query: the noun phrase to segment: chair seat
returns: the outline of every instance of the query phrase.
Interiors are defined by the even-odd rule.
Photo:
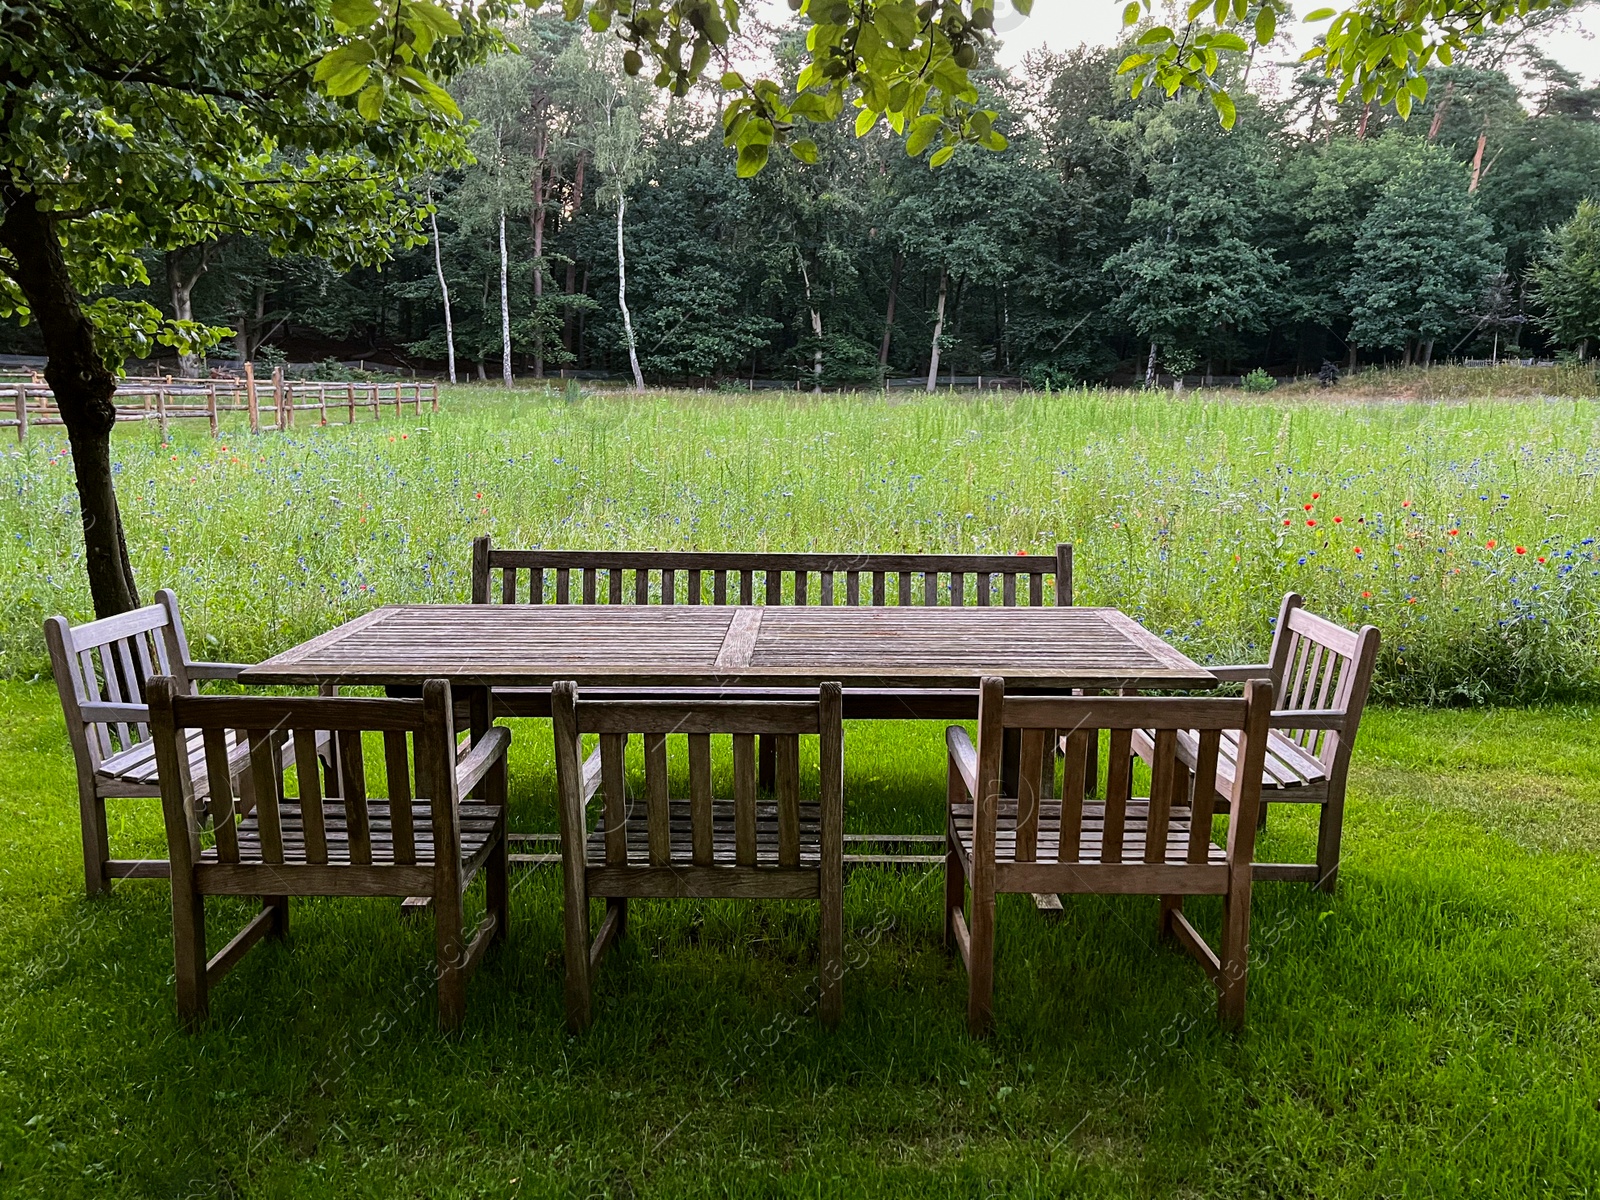
[[[1328,799],[1329,771],[1317,758],[1277,730],[1269,730],[1262,778],[1263,798],[1278,802],[1326,803]],[[1235,778],[1239,736],[1233,731],[1223,731],[1220,739],[1217,774],[1219,790],[1231,788]],[[1198,750],[1198,735],[1193,731],[1182,731],[1177,734],[1179,759],[1193,771]],[[1133,734],[1133,751],[1147,759],[1153,751],[1153,739],[1147,731],[1135,730]]]
[[[1047,800],[1041,802],[1036,852],[1032,862],[1051,865],[1058,863],[1061,825],[1061,801]],[[1135,799],[1126,808],[1122,862],[1142,862],[1148,835],[1148,800]],[[1101,859],[1105,804],[1098,802],[1084,802],[1080,827],[1079,863],[1098,863]],[[1002,864],[1016,863],[1017,800],[1001,798],[996,820],[996,862]],[[1190,810],[1187,806],[1172,808],[1167,829],[1164,862],[1175,865],[1187,865],[1190,834]],[[969,869],[973,850],[973,805],[969,802],[951,805],[951,824]],[[1223,847],[1208,841],[1208,865],[1226,867],[1226,853]]]
[[[159,795],[159,784],[153,739],[133,743],[127,748],[103,759],[95,775],[97,790],[115,796]],[[204,793],[206,776],[203,735],[197,731],[188,731],[185,739],[191,775],[198,790]],[[231,766],[242,770],[248,759],[248,747],[237,743],[233,730],[225,734]],[[292,762],[292,747],[285,747],[285,754]]]
[[[714,800],[712,805],[713,859],[709,866],[732,867],[736,865],[734,801]],[[759,801],[756,806],[756,866],[777,868],[779,864],[779,835],[777,805],[769,801]],[[676,867],[693,865],[692,824],[689,800],[672,800],[669,805],[669,819],[671,862]],[[802,802],[799,806],[800,868],[817,869],[821,863],[820,805]],[[640,803],[633,818],[627,821],[628,866],[649,866],[648,823]],[[592,868],[606,865],[604,820],[587,838],[587,862]]]
[[[502,813],[498,805],[466,802],[459,804],[462,862],[472,861],[492,839]],[[390,803],[383,799],[368,799],[367,804],[371,846],[371,866],[396,865]],[[339,800],[323,800],[324,825],[329,865],[352,865],[346,808]],[[304,820],[301,805],[288,799],[279,806],[284,863],[303,864],[307,861]],[[432,866],[435,860],[431,803],[422,800],[411,805],[416,866]],[[258,813],[253,812],[236,826],[241,865],[263,863]],[[220,862],[215,846],[205,849],[197,861],[208,865]]]

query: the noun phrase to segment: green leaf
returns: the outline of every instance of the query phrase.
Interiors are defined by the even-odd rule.
[[[1263,7],[1256,18],[1255,29],[1256,41],[1259,46],[1267,46],[1275,37],[1277,26],[1277,13],[1272,7]]]
[[[1196,21],[1204,10],[1212,5],[1213,0],[1192,0],[1188,8],[1186,15],[1186,19],[1191,22]]]
[[[319,62],[314,72],[314,79],[319,82],[323,82],[353,66],[364,67],[374,59],[374,53],[370,44],[364,40],[338,47],[325,55]]]
[[[463,32],[460,23],[454,16],[443,8],[426,0],[407,0],[403,9],[406,21],[411,24],[426,26],[437,37],[447,37],[458,36]]]
[[[1333,8],[1318,8],[1302,19],[1306,23],[1317,22],[1330,19],[1336,15],[1336,10]]]
[[[1147,31],[1137,39],[1136,45],[1149,45],[1174,41],[1175,37],[1173,30],[1166,26],[1157,26]]]
[[[374,122],[380,118],[385,98],[385,89],[381,81],[373,81],[361,92],[357,99],[357,109],[361,116],[369,121]]]
[[[855,125],[855,133],[858,138],[863,137],[875,127],[880,117],[880,112],[871,108],[863,108],[856,118]]]
[[[911,124],[906,141],[906,151],[909,156],[914,157],[920,156],[932,142],[940,130],[941,120],[938,115],[926,114],[916,118]]]
[[[752,178],[766,166],[769,153],[769,145],[764,142],[752,142],[741,147],[739,151],[736,170],[737,176],[741,178]]]
[[[930,169],[936,169],[948,161],[955,153],[956,145],[945,145],[930,156],[929,163]]]
[[[818,161],[818,149],[814,141],[807,139],[802,139],[791,144],[789,148],[794,157],[805,163],[814,164]]]
[[[330,9],[330,14],[334,20],[352,28],[359,28],[376,21],[380,14],[375,0],[333,0]]]
[[[419,69],[412,67],[402,67],[398,73],[402,78],[410,81],[416,85],[424,101],[428,106],[460,120],[462,116],[461,111],[447,90]]]
[[[720,84],[723,89],[729,91],[744,90],[745,82],[742,76],[736,71],[728,71],[720,78]]]
[[[1408,80],[1406,86],[1408,91],[1419,101],[1426,101],[1429,89],[1428,81],[1425,76],[1417,75]]]
[[[1208,44],[1210,48],[1217,50],[1225,50],[1245,53],[1248,49],[1248,45],[1239,35],[1229,32],[1219,32],[1211,36]]]
[[[1223,129],[1230,130],[1234,128],[1237,118],[1236,106],[1230,95],[1225,91],[1221,89],[1211,92],[1210,96],[1212,103],[1219,115]]]
[[[1136,25],[1141,15],[1141,6],[1138,0],[1131,0],[1126,5],[1123,12],[1123,27],[1130,27]]]

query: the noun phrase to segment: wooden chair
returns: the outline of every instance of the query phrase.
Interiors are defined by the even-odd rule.
[[[86,889],[91,895],[107,891],[116,878],[167,878],[168,862],[162,859],[113,859],[110,853],[105,802],[108,798],[152,798],[160,796],[154,747],[150,737],[145,693],[146,681],[159,674],[173,677],[181,693],[193,695],[204,680],[233,680],[243,668],[242,664],[198,662],[191,659],[175,594],[165,588],[156,594],[156,604],[72,628],[63,616],[47,618],[44,631],[77,769]],[[236,773],[244,769],[248,750],[230,734],[227,746]],[[197,763],[204,754],[198,735],[187,744],[190,761]]]
[[[1229,1025],[1244,1023],[1253,849],[1272,688],[1262,680],[1246,684],[1245,698],[1006,697],[1003,679],[987,676],[981,683],[977,747],[962,726],[949,728],[949,808],[946,872],[946,941],[959,952],[969,972],[968,1027],[978,1037],[991,1027],[996,893],[1150,894],[1161,897],[1160,926],[1199,961],[1218,989],[1220,1018]],[[1222,738],[1232,734],[1241,766],[1226,789],[1232,812],[1224,846],[1211,840]],[[1181,910],[1186,895],[1222,895],[1224,911],[1220,951],[1212,951]],[[1111,756],[1105,800],[1092,802],[1082,796],[1096,730],[1109,730]],[[1137,730],[1154,731],[1155,744],[1149,796],[1132,795],[1131,740]],[[1014,728],[1021,733],[1021,767],[1015,792],[1004,795],[1001,779],[1003,733]],[[1180,732],[1198,730],[1198,759],[1186,765],[1178,750]],[[1055,788],[1055,733],[1066,730],[1062,782]]]
[[[591,977],[613,940],[625,933],[629,897],[814,899],[820,902],[820,1012],[825,1023],[836,1023],[842,1012],[842,903],[843,837],[841,688],[826,682],[810,700],[580,700],[575,683],[558,682],[552,691],[565,895],[566,1005],[568,1026],[576,1032],[590,1023]],[[800,799],[799,737],[804,733],[820,735],[820,790],[815,804]],[[714,798],[710,737],[732,734],[733,799]],[[755,736],[773,737],[777,761],[776,790],[771,801],[757,798]],[[687,736],[689,798],[669,796],[667,736]],[[644,805],[636,807],[628,793],[624,759],[628,737],[643,735]],[[608,899],[605,920],[591,943],[589,901],[594,896]],[[599,759],[583,760],[581,737],[599,734]],[[599,820],[591,832],[587,806],[597,793],[603,796]]]
[[[456,747],[449,683],[430,679],[419,700],[300,697],[202,697],[189,695],[177,677],[157,676],[147,686],[170,856],[178,1013],[191,1028],[207,1016],[209,991],[263,935],[286,935],[289,896],[431,896],[435,913],[440,1028],[451,1029],[463,1020],[466,983],[490,944],[507,931],[506,754],[510,732],[494,728],[474,745]],[[261,896],[263,910],[215,956],[207,957],[203,899],[209,895]],[[256,796],[254,810],[243,816],[233,797],[230,730],[242,729]],[[486,873],[488,913],[469,940],[463,935],[463,892],[479,868]],[[388,799],[368,797],[362,733],[381,733]],[[215,835],[214,845],[204,846],[195,775],[203,773]],[[318,730],[332,733],[336,763],[324,777],[315,747]],[[297,796],[288,797],[280,734],[294,747]],[[489,796],[485,804],[460,800],[482,781]],[[195,736],[201,745],[198,763],[190,755]]]
[[[1260,823],[1264,827],[1269,802],[1321,805],[1316,863],[1255,863],[1256,880],[1302,881],[1331,894],[1335,889],[1339,865],[1348,766],[1373,676],[1380,640],[1379,630],[1369,624],[1353,632],[1308,612],[1300,595],[1290,592],[1283,600],[1275,630],[1268,664],[1209,667],[1223,681],[1270,680],[1276,697],[1263,767]],[[1225,736],[1218,771],[1218,794],[1225,797],[1232,785],[1237,755],[1233,738]],[[1179,755],[1192,769],[1198,738],[1191,730],[1179,735]],[[1134,751],[1149,761],[1153,739],[1142,731],[1134,737]]]

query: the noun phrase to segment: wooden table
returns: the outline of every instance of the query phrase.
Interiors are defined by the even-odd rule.
[[[464,688],[539,687],[567,678],[589,686],[795,687],[836,680],[849,689],[974,689],[983,675],[1004,675],[1009,691],[1084,688],[1158,690],[1214,687],[1216,677],[1116,609],[1081,607],[945,607],[573,605],[429,605],[381,607],[241,673],[239,682],[258,685],[404,685],[438,677]]]
[[[580,687],[791,688],[837,680],[844,685],[844,716],[854,719],[975,720],[978,683],[985,674],[1005,676],[1008,691],[1147,690],[1214,688],[1217,678],[1116,609],[1080,607],[925,607],[504,604],[395,606],[377,609],[240,673],[239,682],[258,685],[401,686],[447,678],[469,704],[474,739],[491,723],[490,689],[545,689],[556,680],[575,679]],[[851,835],[847,841],[869,844],[942,844],[943,835]],[[941,855],[851,854],[851,862],[929,865],[943,861]],[[518,696],[513,715],[548,716],[548,693]],[[550,855],[513,855],[514,862],[547,861]],[[538,841],[537,835],[513,835],[513,841]],[[1015,747],[1005,759],[1014,775]]]

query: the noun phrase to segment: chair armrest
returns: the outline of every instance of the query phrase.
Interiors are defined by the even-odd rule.
[[[1269,727],[1279,729],[1302,729],[1306,730],[1319,729],[1342,731],[1348,722],[1348,710],[1274,710],[1270,716]]]
[[[190,662],[184,664],[184,669],[190,679],[197,681],[204,680],[235,680],[239,674],[247,668],[248,664],[209,662]]]
[[[503,759],[511,739],[510,731],[503,727],[493,727],[474,744],[462,748],[465,752],[458,756],[456,770],[459,793],[464,795],[473,789],[499,760]]]
[[[1245,682],[1255,679],[1270,679],[1272,675],[1271,664],[1254,664],[1252,665],[1214,665],[1202,667],[1222,682]]]
[[[965,728],[960,726],[952,726],[947,729],[947,741],[951,762],[960,775],[969,794],[975,802],[978,794],[977,773],[977,752]]]
[[[117,703],[96,701],[80,703],[79,710],[84,720],[90,722],[127,723],[148,723],[150,716],[148,705],[139,704]]]

